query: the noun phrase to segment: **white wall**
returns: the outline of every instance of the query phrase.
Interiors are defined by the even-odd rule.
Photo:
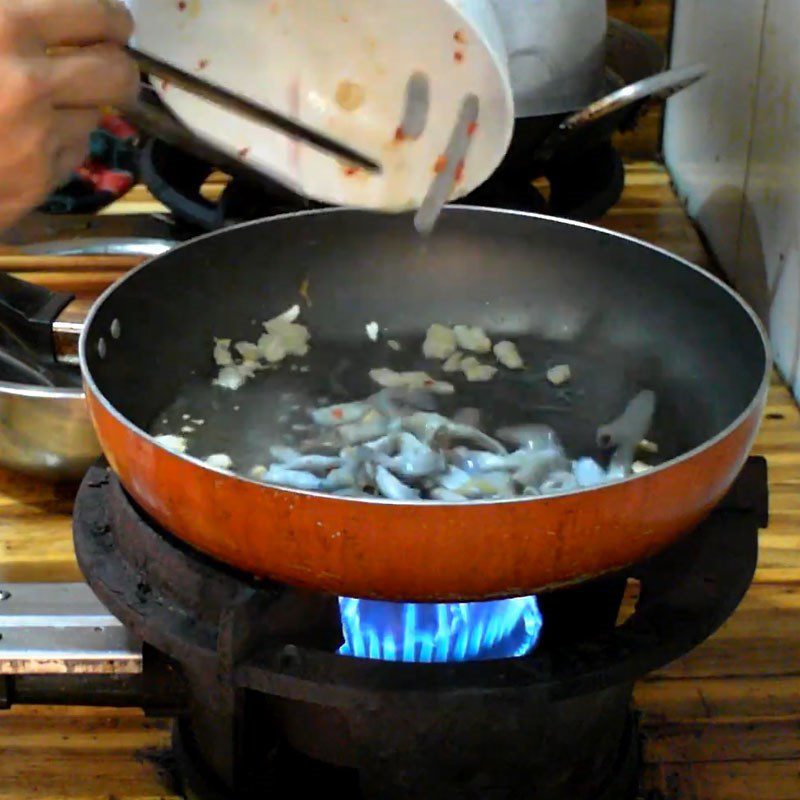
[[[713,69],[710,78],[669,102],[665,131],[665,152],[668,165],[688,208],[708,236],[715,253],[736,286],[763,317],[769,329],[778,365],[800,399],[800,0],[677,0],[673,60],[674,65],[704,60]]]

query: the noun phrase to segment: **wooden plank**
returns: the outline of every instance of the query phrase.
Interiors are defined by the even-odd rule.
[[[630,24],[655,38],[662,46],[666,46],[670,30],[673,7],[673,0],[608,0],[607,6],[609,15]]]
[[[647,767],[643,781],[645,789],[661,792],[657,800],[800,800],[800,770],[796,759],[781,761],[768,761],[711,763],[680,765],[670,764]]]
[[[709,723],[796,718],[800,717],[800,675],[780,677],[728,678],[711,677],[671,680],[650,676],[636,685],[635,693],[636,706],[642,713],[645,724],[652,726],[669,722],[677,723],[696,722]]]
[[[653,676],[675,678],[781,676],[795,676],[800,674],[800,587],[791,585],[768,585],[754,584],[733,617],[709,640],[681,659],[656,672]]]
[[[168,725],[163,721],[146,720],[141,712],[124,710],[49,708],[18,708],[0,715],[0,798],[69,798],[75,800],[98,798],[136,799],[177,797],[172,791],[169,779],[151,756],[164,752],[170,743]]]
[[[646,764],[700,764],[714,762],[759,761],[774,761],[800,759],[800,719],[795,718],[790,720],[746,721],[709,725],[703,722],[662,724],[643,728],[643,757]]]

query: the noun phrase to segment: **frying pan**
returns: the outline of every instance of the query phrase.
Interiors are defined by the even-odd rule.
[[[347,210],[311,211],[248,224],[202,237],[163,254],[127,275],[96,302],[81,337],[80,357],[89,409],[103,450],[130,495],[158,524],[196,549],[249,573],[339,595],[411,601],[475,600],[532,593],[604,574],[656,553],[696,526],[728,490],[753,444],[765,401],[770,361],[764,332],[753,313],[721,282],[661,249],[583,224],[520,213],[451,206],[431,238],[419,239],[407,218]],[[596,427],[616,417],[639,390],[654,389],[659,403],[650,437],[660,445],[663,464],[647,473],[603,487],[547,497],[455,504],[346,499],[270,486],[209,467],[201,459],[210,453],[227,452],[242,470],[263,460],[280,415],[326,396],[338,402],[370,394],[369,368],[431,368],[417,355],[425,329],[433,322],[479,324],[494,336],[516,340],[530,369],[477,386],[459,384],[453,402],[486,410],[485,428],[530,421],[553,425],[571,455],[595,453]],[[212,337],[253,340],[261,322],[298,302],[305,283],[310,300],[301,317],[313,333],[307,373],[283,368],[232,392],[213,385]],[[206,421],[192,439],[191,457],[165,450],[148,432],[178,431],[184,414]],[[567,391],[554,389],[543,377],[548,365],[569,363],[574,377]],[[365,335],[365,323],[378,320],[385,335],[375,344]],[[397,354],[384,344],[391,337],[405,347]]]

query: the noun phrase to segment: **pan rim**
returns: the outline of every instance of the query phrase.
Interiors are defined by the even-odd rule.
[[[628,242],[667,257],[696,273],[700,278],[710,281],[723,291],[744,310],[758,333],[763,350],[764,368],[761,382],[747,406],[731,423],[711,438],[694,448],[647,471],[596,486],[532,497],[469,500],[465,502],[429,500],[410,502],[375,497],[361,498],[345,498],[318,491],[294,489],[262,481],[211,466],[199,458],[167,448],[152,435],[125,417],[99,389],[88,367],[86,354],[87,340],[97,314],[106,300],[123,284],[164,254],[148,259],[127,273],[106,289],[92,305],[79,339],[79,360],[84,383],[93,396],[113,419],[155,447],[177,459],[223,477],[295,497],[302,496],[333,502],[395,507],[471,509],[486,506],[532,503],[599,492],[625,484],[647,479],[693,459],[725,440],[747,420],[762,403],[769,388],[773,366],[772,347],[765,327],[752,308],[738,293],[719,278],[688,260],[664,248],[629,235],[584,222],[517,210],[497,209],[485,206],[455,205],[447,204],[443,214],[475,213],[511,216],[582,229]],[[178,245],[170,250],[170,254],[208,239],[247,228],[290,219],[340,214],[377,216],[379,212],[345,207],[333,207],[292,212],[245,222],[219,230],[206,233]]]

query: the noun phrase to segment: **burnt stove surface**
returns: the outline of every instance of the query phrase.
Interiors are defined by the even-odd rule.
[[[243,576],[192,550],[145,518],[104,464],[89,471],[74,507],[74,538],[79,564],[91,587],[108,609],[146,643],[144,673],[163,707],[164,686],[172,687],[177,716],[174,732],[175,753],[187,794],[203,797],[262,797],[268,792],[341,791],[354,798],[535,798],[539,800],[619,800],[636,797],[639,743],[630,703],[635,680],[692,649],[716,630],[735,609],[750,584],[756,563],[758,529],[767,525],[766,464],[751,458],[728,497],[702,526],[664,554],[608,578],[538,596],[544,625],[538,647],[526,656],[504,660],[433,664],[388,662],[346,657],[337,652],[343,640],[338,599]],[[640,582],[636,611],[621,625],[616,622],[628,580]]]

